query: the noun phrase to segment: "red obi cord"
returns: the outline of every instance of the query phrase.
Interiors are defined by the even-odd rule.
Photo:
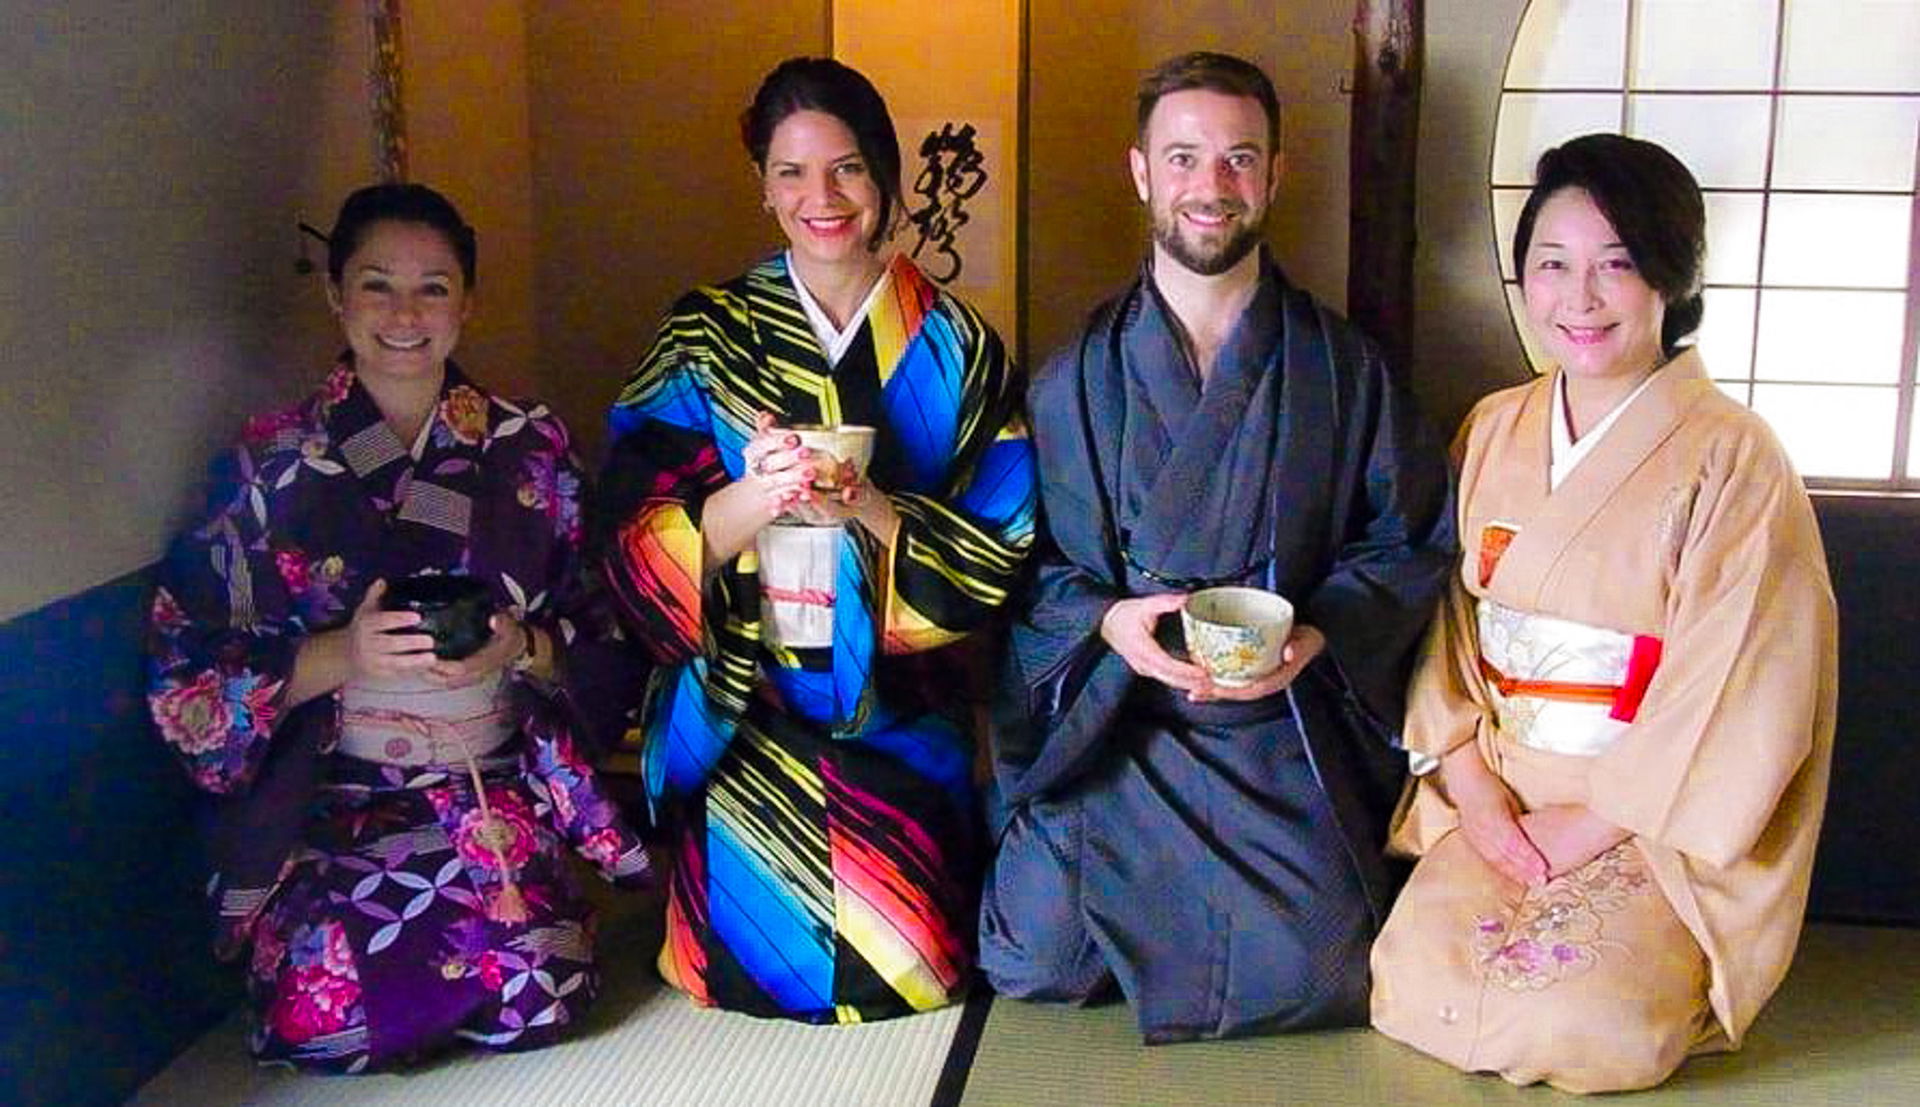
[[[1633,722],[1661,659],[1662,639],[1641,635],[1633,638],[1625,679],[1621,685],[1517,679],[1504,675],[1482,656],[1478,666],[1484,678],[1504,696],[1526,696],[1559,701],[1610,706],[1609,718],[1623,722]]]

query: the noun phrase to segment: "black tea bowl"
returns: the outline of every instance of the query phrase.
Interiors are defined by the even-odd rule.
[[[480,650],[491,636],[490,620],[495,608],[491,593],[485,583],[473,577],[436,574],[417,574],[390,582],[382,603],[383,609],[415,612],[421,616],[419,625],[396,632],[428,634],[435,640],[434,654],[442,660],[460,660]]]

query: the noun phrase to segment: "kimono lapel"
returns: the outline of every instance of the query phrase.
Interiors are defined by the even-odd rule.
[[[758,362],[753,368],[763,377],[768,409],[784,411],[793,422],[808,422],[802,415],[810,409],[817,411],[817,422],[831,424],[845,421],[832,378],[832,371],[795,290],[784,253],[768,259],[745,275],[745,295],[758,350],[741,352]],[[784,402],[771,402],[784,393]]]
[[[1123,382],[1133,400],[1126,420],[1125,469],[1116,476],[1121,494],[1123,539],[1132,558],[1164,576],[1212,580],[1236,579],[1267,558],[1273,475],[1278,468],[1283,413],[1281,356],[1288,346],[1281,307],[1282,290],[1277,273],[1264,267],[1260,286],[1220,352],[1212,373],[1202,387],[1179,335],[1177,323],[1148,278],[1142,282],[1141,310],[1122,340]],[[1236,524],[1195,529],[1195,517]]]
[[[330,441],[360,487],[367,506],[384,520],[387,538],[370,556],[376,575],[391,577],[422,567],[457,568],[463,563],[478,488],[480,455],[489,433],[491,401],[449,361],[425,446],[418,461],[385,421],[367,388],[351,372],[344,396],[325,410],[324,419]]]
[[[1597,448],[1574,468],[1557,490],[1545,495],[1548,478],[1548,439],[1554,391],[1550,380],[1541,381],[1527,401],[1514,431],[1515,470],[1532,473],[1523,479],[1528,491],[1502,502],[1502,509],[1520,518],[1504,517],[1519,526],[1488,587],[1499,600],[1530,609],[1539,606],[1545,586],[1569,546],[1618,493],[1649,456],[1671,437],[1686,413],[1710,386],[1697,351],[1687,350],[1657,372],[1656,378],[1620,417]],[[1469,521],[1477,527],[1471,538],[1477,548],[1484,539],[1484,519]],[[1538,503],[1537,513],[1525,511]]]
[[[830,666],[824,671],[776,659],[765,670],[791,710],[844,735],[860,732],[867,724],[873,703],[872,670],[878,635],[878,547],[859,527],[841,527],[835,560],[834,631]],[[783,253],[767,260],[746,275],[744,290],[757,350],[728,352],[749,358],[738,379],[762,392],[766,409],[783,412],[788,423],[818,422],[826,425],[854,420],[841,401],[841,388],[808,319]],[[858,338],[841,365],[858,358],[869,364],[864,371],[871,376],[871,335]],[[727,467],[735,473],[744,470],[739,444],[725,443]],[[757,632],[743,636],[738,648],[756,650],[760,637]],[[750,666],[760,663],[757,655],[738,661]],[[758,592],[758,571],[750,584]]]

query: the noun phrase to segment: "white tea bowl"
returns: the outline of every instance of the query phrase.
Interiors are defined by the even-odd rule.
[[[1242,687],[1254,683],[1278,668],[1294,619],[1293,605],[1282,596],[1264,589],[1239,586],[1205,588],[1189,596],[1180,616],[1190,658],[1208,672],[1215,683],[1227,687]]]

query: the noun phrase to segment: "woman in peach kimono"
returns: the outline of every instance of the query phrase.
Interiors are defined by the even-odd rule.
[[[1372,952],[1375,1028],[1463,1069],[1585,1092],[1644,1088],[1664,1081],[1690,1053],[1734,1048],[1786,972],[1798,938],[1828,779],[1835,701],[1835,611],[1811,502],[1777,441],[1758,417],[1714,388],[1695,349],[1680,345],[1700,324],[1705,211],[1693,176],[1660,146],[1615,135],[1588,135],[1545,153],[1513,242],[1530,327],[1557,370],[1479,403],[1458,440],[1463,566],[1414,678],[1405,738],[1420,775],[1396,823],[1395,845],[1421,857]]]

